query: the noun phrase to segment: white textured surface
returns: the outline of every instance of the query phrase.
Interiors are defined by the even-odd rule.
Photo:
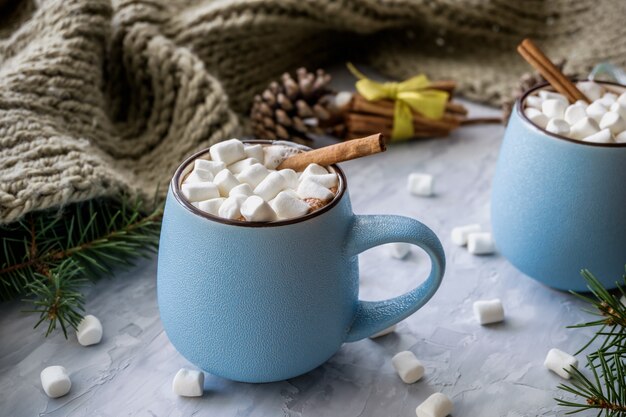
[[[550,289],[520,274],[500,255],[477,257],[450,242],[451,228],[477,222],[490,231],[489,210],[490,189],[503,128],[495,125],[466,127],[447,138],[389,146],[387,153],[343,164],[355,213],[366,214],[397,214],[415,217],[433,229],[442,241],[447,257],[447,269],[441,288],[429,303],[397,327],[397,331],[384,337],[347,344],[326,364],[303,376],[288,381],[259,385],[236,383],[207,375],[203,398],[178,398],[171,390],[172,376],[180,367],[192,367],[169,343],[160,324],[156,302],[156,260],[142,262],[133,270],[102,281],[88,291],[86,309],[101,318],[107,334],[101,343],[86,349],[78,344],[73,333],[68,342],[58,333],[44,340],[41,330],[31,330],[36,318],[19,312],[26,306],[18,302],[0,303],[0,415],[13,417],[50,416],[133,416],[344,417],[415,416],[415,408],[434,392],[444,392],[455,404],[454,417],[485,417],[554,416],[563,414],[552,398],[563,394],[555,388],[563,380],[542,366],[547,351],[554,346],[573,353],[583,344],[587,330],[566,330],[565,326],[589,319],[573,296]],[[361,255],[361,296],[370,300],[392,297],[415,286],[426,275],[429,265],[426,254],[416,248],[405,260],[391,259],[380,246]],[[49,399],[40,388],[39,373],[45,366],[64,365],[72,376],[71,393],[59,399]],[[393,355],[406,349],[415,352],[426,368],[426,376],[416,384],[406,385],[398,378],[390,362]],[[484,327],[477,324],[471,311],[474,300],[500,298],[507,308],[507,322]],[[408,173],[425,171],[437,177],[437,195],[428,199],[411,196],[405,189]],[[470,108],[474,115],[497,114],[474,105]]]

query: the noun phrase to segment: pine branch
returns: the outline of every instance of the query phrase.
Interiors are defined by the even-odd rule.
[[[157,249],[162,213],[161,207],[147,214],[142,210],[140,202],[123,199],[120,203],[109,200],[94,200],[69,206],[61,212],[51,210],[29,215],[20,221],[8,226],[0,226],[3,258],[0,262],[0,299],[9,299],[19,296],[28,296],[35,307],[28,311],[41,315],[35,327],[48,322],[47,336],[59,325],[65,335],[68,328],[75,328],[82,317],[83,296],[79,289],[89,281],[112,273],[114,268],[131,266],[137,257],[148,255]]]

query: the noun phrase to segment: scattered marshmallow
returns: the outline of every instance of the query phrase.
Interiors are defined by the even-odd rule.
[[[248,197],[241,195],[235,195],[229,197],[224,200],[219,208],[218,213],[219,216],[227,219],[236,220],[241,218],[241,212],[240,210],[243,203]]]
[[[402,259],[406,257],[410,253],[411,249],[411,245],[409,243],[401,242],[388,243],[390,244],[385,245],[388,253],[393,258],[398,259]]]
[[[219,216],[219,210],[221,206],[226,199],[221,197],[198,202],[198,208],[203,211],[207,213],[215,216]]]
[[[404,383],[411,384],[416,382],[424,376],[425,369],[421,362],[419,361],[411,351],[402,351],[393,356],[392,361],[392,365]]]
[[[467,246],[468,250],[471,254],[480,255],[485,255],[492,254],[495,250],[495,245],[491,233],[485,232],[477,232],[468,234],[467,239]]]
[[[525,108],[524,113],[529,120],[536,125],[544,129],[548,124],[549,118],[545,115],[539,110],[534,108]]]
[[[467,245],[467,238],[470,233],[475,233],[481,231],[481,226],[478,224],[468,224],[470,225],[461,226],[453,228],[451,234],[451,239],[453,243],[459,246],[463,246]]]
[[[76,333],[78,342],[83,346],[88,346],[100,343],[103,333],[103,329],[100,320],[96,317],[92,315],[85,315],[77,327]]]
[[[565,136],[569,133],[570,127],[566,121],[562,119],[558,119],[554,118],[549,121],[546,127],[547,131],[552,133]]]
[[[251,145],[248,144],[244,145],[244,151],[245,153],[248,158],[252,158],[262,163],[264,162],[265,155],[264,157],[263,145],[257,144]]]
[[[236,177],[238,181],[247,183],[254,188],[266,178],[270,171],[263,165],[259,164],[255,164],[245,169]]]
[[[408,175],[407,187],[408,191],[413,195],[422,196],[432,196],[433,192],[433,185],[434,179],[432,175],[420,173],[412,173]]]
[[[445,417],[453,412],[453,403],[444,393],[435,393],[430,396],[416,408],[416,417]]]
[[[381,331],[370,336],[368,337],[371,339],[373,339],[381,337],[389,334],[395,331],[397,326],[395,323],[394,325],[382,330]]]
[[[287,187],[287,182],[283,176],[277,171],[274,171],[269,173],[254,189],[254,193],[262,198],[266,201],[269,201],[275,197],[283,190]],[[329,192],[331,191],[325,190]]]
[[[270,205],[275,212],[279,219],[285,219],[303,216],[308,213],[310,206],[305,202],[295,193],[287,191],[281,191],[275,198],[270,201]]]
[[[544,362],[544,366],[555,373],[563,378],[568,379],[570,378],[570,375],[567,371],[571,372],[572,368],[576,368],[578,365],[578,360],[573,356],[558,349],[552,348],[548,353]]]
[[[333,198],[334,194],[325,187],[314,181],[308,178],[303,179],[298,186],[297,192],[298,196],[303,199],[311,198],[318,199],[322,201],[327,201]]]
[[[46,394],[47,395],[52,398],[57,398],[65,395],[71,390],[71,381],[66,369],[62,366],[49,366],[42,370],[40,376],[42,386]]]
[[[473,308],[474,314],[479,323],[483,325],[501,322],[504,320],[504,310],[501,301],[498,299],[494,299],[492,300],[483,300],[477,301],[473,303]]]
[[[613,137],[610,130],[608,128],[600,131],[592,135],[588,136],[584,138],[583,139],[584,142],[599,143],[614,143]]]
[[[210,182],[195,182],[191,183],[185,183],[181,185],[181,190],[184,196],[191,202],[197,202],[221,196],[220,195],[220,192],[215,184]]]
[[[214,180],[214,184],[218,187],[219,193],[222,197],[227,197],[233,188],[240,184],[236,177],[232,174],[230,170],[224,169],[216,174]]]
[[[269,204],[260,197],[255,195],[251,195],[245,200],[241,206],[240,211],[245,220],[253,222],[268,222],[276,219],[276,214]]]
[[[576,139],[581,140],[587,137],[596,133],[600,130],[595,120],[588,117],[583,118],[570,127],[569,137]]]
[[[626,121],[621,117],[619,113],[609,111],[603,115],[601,120],[599,124],[600,129],[609,129],[612,134],[617,134],[625,130],[626,130]]]
[[[576,85],[579,90],[591,101],[597,100],[601,98],[603,93],[603,87],[599,84],[592,81],[585,81],[583,82],[578,82]]]
[[[580,120],[586,117],[586,106],[578,104],[573,104],[568,106],[565,112],[564,116],[564,120],[570,125],[572,125],[576,123]]]
[[[250,196],[254,195],[253,191],[250,185],[246,183],[242,183],[232,188],[229,193],[229,196],[238,195]]]
[[[586,113],[588,117],[594,120],[599,123],[603,116],[608,110],[606,106],[598,101],[593,101],[586,109]]]
[[[228,166],[228,169],[234,174],[239,174],[245,169],[253,165],[258,164],[259,164],[259,160],[252,158],[248,158],[241,160],[234,163]]]
[[[212,160],[222,162],[226,165],[229,165],[245,158],[246,156],[243,143],[237,139],[232,139],[225,141],[212,145],[209,151]]]
[[[542,106],[542,113],[550,119],[556,118],[557,119],[562,119],[566,110],[568,106],[567,102],[560,99],[548,99],[543,101]]]
[[[181,368],[174,377],[172,387],[173,392],[177,395],[187,397],[199,397],[203,395],[204,385],[204,373],[200,371],[192,370]]]

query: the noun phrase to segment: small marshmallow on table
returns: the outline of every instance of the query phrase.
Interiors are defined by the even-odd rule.
[[[392,365],[404,383],[411,384],[416,382],[423,377],[425,371],[424,367],[411,351],[402,351],[393,356],[392,361]]]
[[[103,329],[100,320],[96,317],[92,315],[86,315],[81,321],[77,327],[76,333],[78,342],[83,346],[88,346],[100,343],[103,333]]]
[[[474,314],[476,318],[481,325],[491,324],[501,322],[504,320],[504,310],[501,301],[498,299],[494,299],[492,300],[480,300],[473,303],[473,308]]]
[[[495,245],[491,233],[485,232],[477,232],[473,233],[469,233],[467,237],[467,244],[468,252],[475,255],[486,255],[491,254],[495,252]]]
[[[407,190],[412,194],[418,196],[422,196],[427,197],[433,195],[433,176],[428,174],[420,173],[412,173],[408,175],[407,186]]]
[[[445,417],[453,412],[453,403],[444,393],[434,393],[416,408],[416,417]]]
[[[568,371],[572,372],[572,368],[577,368],[578,364],[578,360],[573,356],[567,353],[553,347],[548,353],[544,362],[544,366],[555,373],[563,378],[568,379],[571,377]]]
[[[187,397],[198,397],[203,395],[204,385],[204,373],[200,371],[192,370],[181,368],[174,377],[172,384],[172,390],[177,395]]]
[[[395,243],[390,243],[386,245],[387,251],[392,258],[399,259],[403,259],[409,254],[411,250],[411,246],[409,243],[401,242],[393,242]]]
[[[467,244],[469,234],[479,232],[481,231],[481,226],[478,224],[468,224],[470,225],[461,226],[453,228],[451,235],[451,239],[453,243],[459,246],[466,246]]]
[[[41,371],[40,377],[42,386],[46,395],[52,398],[57,398],[65,395],[71,390],[71,381],[66,369],[62,366],[50,366]]]

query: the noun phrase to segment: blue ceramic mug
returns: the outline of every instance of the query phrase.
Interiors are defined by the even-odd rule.
[[[586,281],[579,275],[582,268],[588,269],[608,288],[615,288],[615,282],[621,280],[626,262],[626,144],[602,144],[582,142],[553,134],[531,123],[523,112],[524,99],[544,85],[532,89],[517,101],[509,120],[498,160],[492,191],[492,227],[498,250],[523,273],[549,286],[563,290],[586,291]],[[617,85],[609,86],[615,89],[624,89]]]
[[[344,342],[357,341],[380,331],[406,318],[427,302],[439,287],[445,268],[444,251],[436,235],[420,222],[406,217],[383,215],[353,215],[344,174],[338,166],[332,166],[340,180],[336,198],[319,210],[299,218],[269,223],[231,221],[206,214],[189,204],[181,195],[180,184],[193,165],[193,160],[207,154],[206,150],[192,156],[177,169],[169,188],[163,221],[158,258],[158,301],[162,323],[171,342],[184,357],[207,372],[236,381],[267,382],[291,378],[312,370],[330,358]],[[432,265],[428,279],[410,292],[389,300],[374,302],[358,300],[358,254],[372,247],[391,242],[406,242],[421,246],[430,257]]]

